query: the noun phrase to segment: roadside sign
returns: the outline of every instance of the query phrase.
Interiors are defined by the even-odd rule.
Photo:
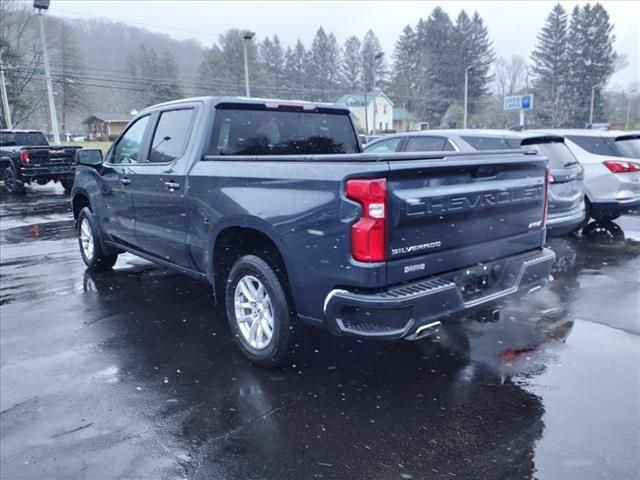
[[[533,107],[533,94],[525,94],[527,95],[508,96],[503,98],[503,110],[531,110]]]

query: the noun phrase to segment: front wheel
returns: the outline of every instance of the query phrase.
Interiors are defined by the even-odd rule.
[[[78,234],[78,240],[82,258],[87,268],[97,271],[111,269],[115,263],[118,255],[107,255],[103,252],[99,235],[95,220],[89,207],[84,207],[79,213],[77,222]]]
[[[250,361],[264,367],[275,367],[283,364],[286,360],[293,344],[293,332],[294,320],[282,283],[270,265],[261,258],[254,255],[245,255],[234,263],[226,283],[225,302],[230,328],[241,351]]]

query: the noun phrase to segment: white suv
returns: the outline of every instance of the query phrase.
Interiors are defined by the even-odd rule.
[[[640,211],[640,132],[630,132],[583,129],[555,129],[544,131],[564,136],[565,143],[584,168],[584,183],[585,199],[588,215],[597,220],[611,220],[627,213]]]

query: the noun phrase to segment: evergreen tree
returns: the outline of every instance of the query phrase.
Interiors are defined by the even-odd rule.
[[[568,86],[570,80],[569,69],[568,38],[568,17],[566,11],[560,4],[556,4],[547,17],[544,25],[537,37],[538,42],[531,57],[533,62],[532,71],[534,75],[533,86],[536,102],[536,107],[533,113],[538,123],[550,127],[557,127],[565,125],[569,119],[569,109]]]
[[[460,104],[456,103],[452,103],[447,110],[444,115],[440,124],[440,128],[450,129],[463,127],[464,109]]]
[[[244,60],[243,43],[246,42],[250,86],[257,87],[261,84],[261,72],[258,67],[257,56],[257,47],[254,39],[248,41],[243,38],[244,32],[238,29],[232,29],[219,36],[218,41],[205,54],[198,71],[197,78],[200,86],[199,90],[204,94],[213,95],[245,95]]]
[[[456,77],[459,83],[456,87],[456,98],[464,98],[464,69],[470,65],[468,80],[468,104],[469,112],[472,113],[476,110],[478,105],[489,92],[489,86],[493,78],[491,71],[491,65],[495,59],[495,55],[487,28],[477,10],[473,15],[470,22],[458,31],[458,36],[461,40],[460,51],[465,61],[465,65],[460,65],[460,69]]]
[[[417,104],[417,112],[421,118],[427,120],[432,124],[439,124],[448,107],[456,98],[456,75],[457,67],[454,60],[459,53],[456,40],[456,32],[449,16],[442,8],[436,7],[426,21],[420,21],[416,29],[418,54],[417,79],[418,77],[417,88],[418,97]]]
[[[340,54],[338,43],[333,34],[327,35],[321,26],[317,32],[313,40],[309,55],[308,66],[306,70],[312,93],[311,99],[317,101],[330,101],[335,100],[335,95],[339,84]]]
[[[259,47],[261,74],[261,82],[260,89],[255,91],[257,96],[272,96],[279,97],[283,86],[284,64],[284,52],[277,35],[274,35],[273,40],[266,38]]]
[[[175,58],[167,49],[161,56],[152,48],[147,48],[142,44],[137,52],[128,58],[128,68],[130,75],[137,79],[136,85],[131,100],[132,108],[141,109],[147,106],[183,97],[179,82],[178,67]]]
[[[302,42],[298,40],[293,48],[288,47],[285,54],[285,64],[284,66],[285,86],[288,98],[310,99],[310,92],[307,91],[309,84],[307,76],[308,54]]]
[[[617,56],[613,49],[613,44],[615,37],[612,33],[613,27],[610,22],[609,15],[601,4],[587,4],[582,7],[576,6],[572,12],[568,45],[569,49],[569,97],[572,108],[570,119],[574,126],[582,126],[589,121],[591,90],[595,95],[593,122],[602,120],[604,114],[602,96],[602,90],[614,71]]]
[[[417,81],[416,75],[417,61],[416,35],[413,29],[408,25],[403,29],[403,33],[396,43],[393,58],[393,74],[390,87],[390,94],[393,101],[399,105],[403,105],[408,111],[415,111],[415,93]]]
[[[362,50],[362,45],[359,39],[355,36],[351,36],[345,41],[342,52],[341,75],[341,84],[343,89],[349,93],[358,92],[363,89],[362,80],[363,61]]]
[[[379,53],[383,53],[380,43],[373,31],[369,30],[364,37],[362,46],[364,87],[365,91],[371,91],[373,87],[374,74],[377,88],[382,88],[386,79],[386,65],[384,57],[375,58]]]

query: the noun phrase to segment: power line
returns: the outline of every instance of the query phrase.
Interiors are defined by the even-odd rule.
[[[89,17],[95,19],[100,19],[127,24],[139,25],[154,28],[175,31],[199,35],[203,35],[217,38],[218,34],[207,32],[198,31],[158,25],[141,22],[138,22],[127,19],[103,16],[98,16],[91,14],[63,10],[56,8],[54,13],[58,12]]]

